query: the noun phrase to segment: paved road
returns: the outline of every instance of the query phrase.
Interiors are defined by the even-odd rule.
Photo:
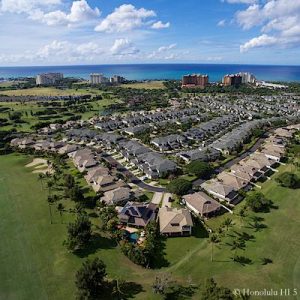
[[[104,152],[98,155],[106,161],[111,165],[116,168],[118,172],[122,173],[124,176],[128,178],[130,182],[145,190],[152,192],[162,193],[166,192],[166,188],[162,187],[157,187],[147,184],[141,180],[130,171],[122,165],[115,159],[110,155]],[[264,142],[267,136],[263,136],[262,138],[258,139],[258,141],[249,149],[236,158],[228,162],[223,166],[215,170],[215,173],[218,174],[227,169],[228,169],[241,160],[245,158],[256,151]],[[196,187],[200,186],[206,180],[198,179],[193,182],[193,186]]]
[[[257,140],[257,142],[249,149],[237,157],[231,160],[221,167],[217,169],[215,169],[215,174],[217,175],[227,169],[230,169],[231,167],[250,155],[260,148],[260,147],[264,142],[267,137],[266,135]],[[207,180],[200,179],[198,179],[194,181],[193,184],[194,187],[199,186]]]
[[[104,152],[98,155],[111,165],[116,168],[118,172],[122,174],[129,179],[130,182],[136,185],[141,188],[151,192],[155,192],[162,193],[166,191],[166,188],[152,186],[147,184],[141,180],[126,168],[110,155]]]

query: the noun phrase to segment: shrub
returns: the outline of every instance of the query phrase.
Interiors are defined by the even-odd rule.
[[[277,181],[281,186],[289,188],[296,188],[300,187],[300,178],[295,174],[289,172],[285,172],[278,176]]]
[[[168,184],[167,189],[170,193],[173,193],[179,195],[183,195],[189,192],[192,188],[192,183],[184,179],[179,178],[172,181]]]
[[[269,211],[271,206],[272,206],[272,201],[271,201],[264,196],[265,195],[259,192],[253,192],[255,193],[251,193],[246,197],[246,201],[247,205],[252,211],[257,212],[267,212]]]

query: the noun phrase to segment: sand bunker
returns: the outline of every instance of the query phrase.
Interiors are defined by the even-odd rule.
[[[32,167],[35,169],[31,172],[34,173],[40,173],[44,174],[48,173],[52,174],[55,172],[50,164],[49,166],[46,159],[38,158],[34,158],[32,162],[26,165],[26,167]]]
[[[38,158],[34,158],[32,162],[26,165],[26,167],[36,167],[38,165],[45,165],[47,168],[47,161],[46,159]]]

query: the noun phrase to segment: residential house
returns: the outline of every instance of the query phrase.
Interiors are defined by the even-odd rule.
[[[280,162],[282,158],[283,158],[285,153],[285,149],[279,146],[276,146],[272,144],[266,144],[261,151],[266,157],[278,161],[276,162]]]
[[[174,162],[164,158],[163,156],[157,153],[152,152],[148,152],[137,156],[136,160],[133,161],[138,167],[141,170],[150,178],[155,178],[164,177],[171,173],[175,172],[177,170],[177,166]]]
[[[222,207],[218,202],[203,192],[198,192],[196,193],[183,196],[183,200],[189,210],[196,214],[197,216],[209,218],[210,217],[217,215],[220,211]]]
[[[175,208],[163,207],[159,209],[158,219],[159,217],[160,234],[171,237],[174,236],[190,236],[192,232],[193,221],[190,213],[188,209],[181,209]]]
[[[167,151],[182,148],[185,143],[187,140],[187,138],[185,136],[176,134],[173,134],[168,136],[156,138],[151,141],[151,143],[161,151]]]
[[[110,205],[116,205],[125,202],[130,201],[132,197],[133,199],[133,194],[130,188],[124,187],[119,187],[116,189],[105,192],[103,197],[101,199],[105,204]]]
[[[82,149],[72,153],[69,153],[69,156],[73,158],[73,162],[80,172],[83,172],[89,168],[96,166],[99,163],[95,160],[95,156],[94,154],[90,149],[86,148],[85,148],[83,149]]]
[[[118,215],[120,222],[128,226],[143,228],[151,221],[155,221],[157,212],[158,210],[158,206],[152,203],[148,203],[130,202],[130,201],[126,203],[126,204],[120,211]]]
[[[231,186],[225,184],[215,179],[213,179],[205,182],[200,186],[210,194],[218,198],[218,199],[227,201],[230,204],[234,203],[237,199],[239,195],[238,194],[236,190]]]

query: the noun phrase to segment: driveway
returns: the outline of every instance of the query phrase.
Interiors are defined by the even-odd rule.
[[[155,192],[151,201],[153,204],[159,205],[162,199],[163,195],[163,193],[159,192]]]
[[[165,193],[163,196],[162,208],[163,207],[171,207],[171,202],[169,202],[169,200],[172,196],[172,194],[170,193]]]

